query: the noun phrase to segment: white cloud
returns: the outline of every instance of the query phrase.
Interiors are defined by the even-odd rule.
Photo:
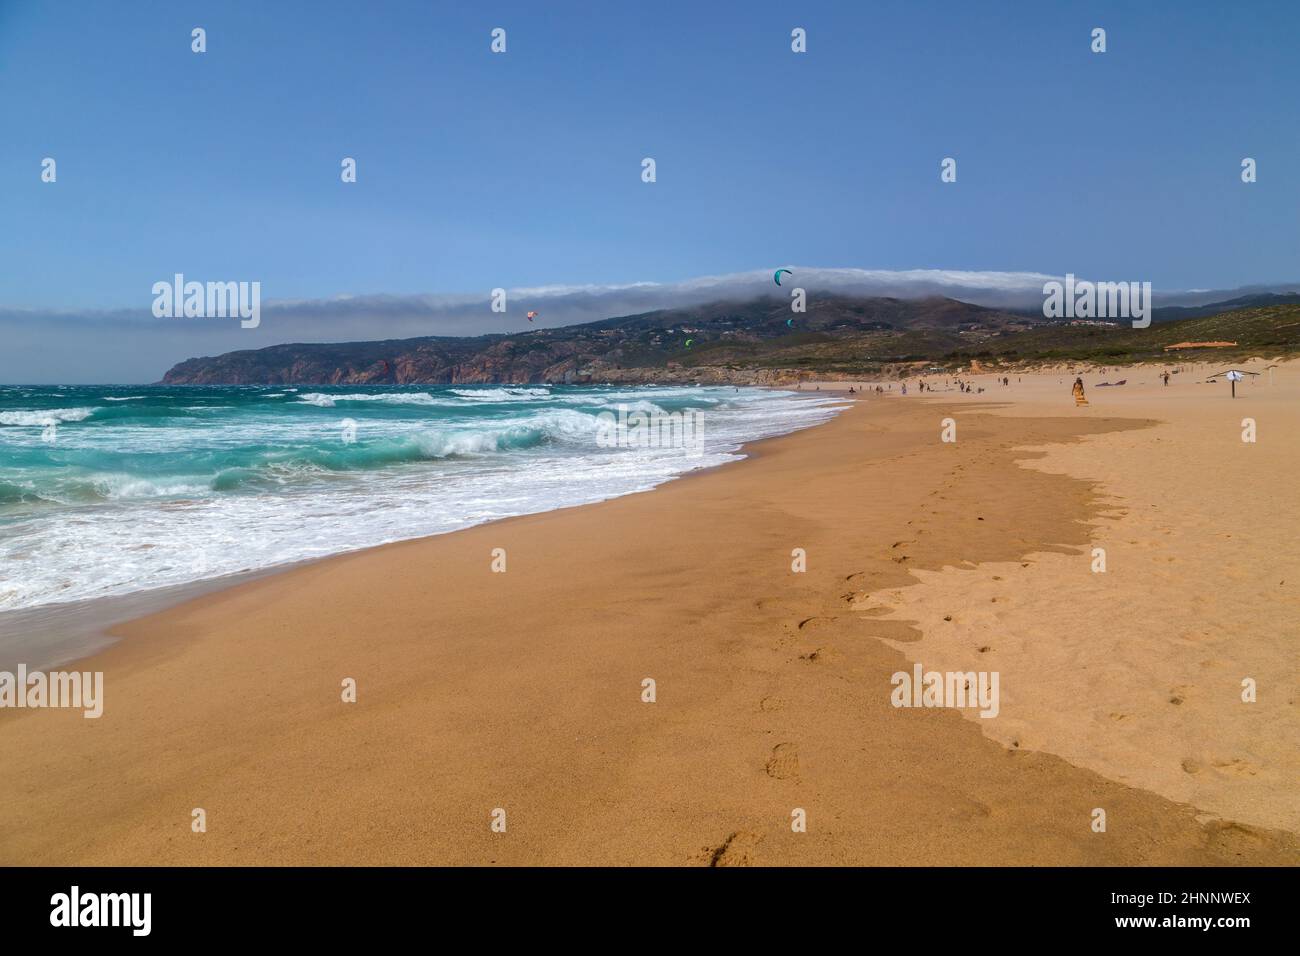
[[[739,301],[761,296],[786,298],[789,288],[802,287],[810,293],[914,298],[944,296],[991,307],[1035,308],[1041,305],[1043,282],[1063,278],[1042,273],[927,269],[879,270],[803,266],[780,264],[794,273],[777,288],[770,269],[696,277],[669,283],[562,284],[507,288],[508,313],[490,311],[490,291],[410,295],[348,293],[320,299],[275,299],[273,283],[263,282],[262,324],[255,330],[240,329],[238,322],[218,319],[155,319],[150,312],[152,297],[143,290],[139,309],[78,313],[0,308],[0,382],[135,382],[156,380],[173,364],[186,358],[292,342],[336,342],[440,335],[455,336],[524,331],[730,299]],[[1296,283],[1234,290],[1156,291],[1157,306],[1200,304],[1251,293],[1297,289]],[[528,324],[523,314],[530,309],[540,313],[535,324]]]

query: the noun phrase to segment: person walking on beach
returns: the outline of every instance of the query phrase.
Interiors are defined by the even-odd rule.
[[[1167,371],[1165,371],[1162,376],[1164,386],[1167,387],[1169,383],[1170,377],[1170,373]]]
[[[1077,406],[1089,405],[1085,396],[1084,385],[1081,377],[1077,377],[1072,389],[1072,394]]]

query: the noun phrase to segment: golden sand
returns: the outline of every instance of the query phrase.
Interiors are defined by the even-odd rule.
[[[1025,555],[1022,560],[917,573],[921,586],[894,589],[880,600],[924,631],[924,639],[909,650],[940,669],[997,668],[1004,674],[1001,718],[982,722],[990,735],[1008,745],[1054,753],[1108,777],[1156,792],[1225,819],[1300,832],[1300,675],[1297,633],[1300,612],[1300,549],[1295,544],[1300,427],[1300,366],[1294,362],[1241,386],[1234,401],[1226,384],[1205,383],[1217,366],[1191,367],[1162,386],[1156,368],[1134,369],[1125,388],[1089,389],[1097,414],[1152,419],[1148,428],[1088,436],[1080,442],[1039,447],[1025,467],[1096,481],[1105,506],[1092,523],[1086,547]],[[1059,384],[1041,377],[1018,388],[1014,405],[999,414],[1054,414]],[[1253,704],[1241,699],[1252,682],[1256,692]]]

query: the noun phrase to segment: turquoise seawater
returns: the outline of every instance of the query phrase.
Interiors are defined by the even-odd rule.
[[[812,425],[836,413],[831,398],[754,388],[449,386],[339,387],[0,386],[0,612],[115,595],[203,580],[417,536],[444,532],[498,518],[586,503],[650,488],[685,472],[733,460],[741,443]],[[620,410],[650,414],[692,411],[703,424],[703,447],[611,447],[599,440],[599,416]]]

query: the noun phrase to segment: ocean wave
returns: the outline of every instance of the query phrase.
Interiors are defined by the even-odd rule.
[[[59,503],[54,499],[44,497],[29,487],[0,481],[0,505],[40,503]]]
[[[469,398],[489,402],[515,401],[551,397],[550,389],[543,388],[517,387],[515,388],[455,388],[449,389],[449,393],[465,398]]]
[[[203,496],[210,492],[212,483],[201,477],[153,477],[121,473],[90,475],[87,482],[99,497],[110,500],[145,498],[166,498]]]
[[[266,453],[248,462],[222,469],[211,483],[212,490],[220,492],[265,485],[287,485],[332,474],[375,470],[427,461],[465,456],[478,456],[531,449],[565,433],[565,427],[556,423],[520,423],[484,428],[425,430],[398,438],[386,437],[367,441],[362,439],[347,444],[340,442]],[[594,434],[594,425],[589,423],[586,431]]]
[[[645,399],[631,400],[622,400],[611,402],[593,402],[589,399],[580,404],[600,409],[602,413],[606,412],[617,415],[622,410],[629,414],[638,412],[642,413],[667,414],[667,410],[663,407]]]
[[[446,400],[440,400],[426,392],[416,392],[412,393],[390,393],[378,394],[356,393],[333,395],[325,393],[304,393],[298,396],[298,402],[314,405],[318,407],[332,407],[341,402],[375,402],[399,405],[441,405],[448,404]]]
[[[194,476],[167,478],[129,473],[100,472],[69,478],[59,478],[44,482],[26,482],[19,484],[0,482],[0,505],[20,503],[43,503],[67,506],[85,505],[110,501],[207,496],[211,493],[211,482],[203,476]]]
[[[51,423],[80,422],[94,414],[99,409],[84,407],[80,408],[61,408],[42,410],[21,410],[0,412],[0,425],[21,426],[44,426]]]
[[[191,457],[188,470],[159,473],[156,468],[167,444],[134,445],[139,462],[125,467],[93,467],[94,451],[86,452],[77,473],[70,473],[66,463],[53,470],[46,465],[36,480],[5,483],[0,503],[41,500],[70,505],[136,499],[195,498],[249,490],[309,489],[334,476],[375,471],[430,461],[529,452],[550,444],[571,449],[595,445],[597,416],[569,409],[548,409],[489,422],[425,426],[403,433],[384,432],[385,424],[370,430],[364,424],[356,441],[345,442],[333,431],[310,438],[300,435],[290,444],[263,438],[259,444],[244,444]],[[245,432],[245,443],[254,436]]]
[[[146,398],[146,396],[128,396],[124,397],[104,396],[101,400],[115,402],[121,402],[137,400],[142,400]]]

